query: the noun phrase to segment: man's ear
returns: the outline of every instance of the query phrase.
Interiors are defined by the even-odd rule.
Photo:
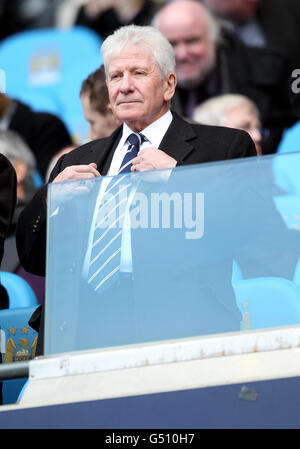
[[[24,180],[25,178],[27,173],[27,169],[26,164],[20,159],[18,159],[13,162],[13,165],[15,169],[17,177],[17,181],[20,185]]]
[[[175,73],[174,72],[170,72],[165,79],[166,86],[164,94],[164,97],[165,101],[169,102],[172,98],[174,95],[177,82],[177,78]]]

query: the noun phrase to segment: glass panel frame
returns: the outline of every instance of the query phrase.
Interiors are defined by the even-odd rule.
[[[297,175],[300,165],[300,153],[283,154],[178,167],[171,170],[160,170],[87,180],[50,184],[48,190],[47,257],[45,331],[45,355],[73,351],[183,338],[295,324],[300,324],[300,281],[297,274],[299,270],[300,236],[297,221],[300,216],[300,183]],[[100,260],[99,251],[92,256],[92,247],[96,222],[103,233],[115,222],[114,226],[120,235],[120,251],[115,250],[120,257],[120,270],[110,286],[98,280],[98,292],[93,291],[89,263],[92,258]],[[110,189],[116,182],[117,194]],[[105,237],[100,237],[103,250]],[[121,199],[122,207],[117,206]]]

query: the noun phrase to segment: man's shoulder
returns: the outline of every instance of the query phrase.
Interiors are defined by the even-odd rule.
[[[206,136],[210,138],[218,138],[222,137],[230,139],[234,138],[237,136],[241,136],[242,138],[246,136],[247,141],[249,136],[245,131],[234,128],[224,127],[226,126],[209,125],[200,123],[192,119],[187,118],[180,116],[176,113],[176,120],[181,120],[186,124],[191,127],[191,128],[197,135],[202,137]]]
[[[119,132],[119,128],[113,132],[110,136],[90,141],[86,143],[79,146],[69,153],[65,155],[66,160],[71,159],[80,161],[81,159],[86,157],[86,155],[90,153],[95,151],[99,152],[103,148],[109,147],[115,140],[118,136]]]
[[[239,129],[213,125],[197,124],[190,124],[201,142],[206,145],[210,148],[218,149],[223,150],[227,152],[226,148],[232,147],[236,147],[238,151],[243,148],[248,148],[243,155],[256,155],[256,152],[254,144],[248,132]]]
[[[85,153],[86,153],[86,151],[92,150],[95,148],[97,148],[102,146],[110,139],[107,137],[103,138],[97,139],[96,140],[92,140],[83,144],[79,145],[72,153],[74,154],[72,155],[79,155]]]
[[[200,159],[198,162],[202,162],[210,160],[219,160],[256,155],[255,145],[249,134],[245,131],[233,128],[211,125],[202,124],[189,119],[184,118],[175,113],[173,125],[170,131],[173,135],[172,140],[183,139],[193,146]]]
[[[248,134],[244,131],[236,128],[232,128],[218,125],[211,125],[199,123],[191,121],[189,121],[189,123],[192,127],[196,133],[197,133],[203,134],[204,133],[211,136],[216,135],[222,135],[230,137],[233,137],[237,135],[243,135]]]

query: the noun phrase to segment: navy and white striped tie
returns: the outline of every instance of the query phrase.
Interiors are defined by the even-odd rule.
[[[130,145],[129,145],[126,153],[119,170],[119,173],[126,173],[131,172],[132,162],[131,164],[132,159],[136,157],[140,149],[140,145],[146,140],[145,136],[142,134],[137,134],[131,133],[133,134],[130,134],[127,140],[128,141]]]
[[[88,282],[95,291],[100,293],[117,281],[120,269],[120,264],[122,233],[122,229],[125,215],[125,211],[131,185],[130,179],[126,175],[112,178],[103,196],[98,212],[98,217],[94,231],[93,240],[88,269]],[[137,156],[141,143],[147,139],[142,135],[131,134],[128,138],[129,144],[127,151],[118,174],[131,172],[131,160]]]

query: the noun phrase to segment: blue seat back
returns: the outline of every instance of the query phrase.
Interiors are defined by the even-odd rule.
[[[234,281],[232,284],[235,292],[237,304],[242,314],[242,329],[254,329],[300,324],[300,286],[293,282],[283,278],[268,278],[242,279]]]
[[[2,285],[6,288],[9,298],[9,308],[14,309],[20,307],[37,307],[38,303],[37,298],[33,290],[29,284],[25,280],[19,276],[17,274],[3,271],[0,271],[0,281]]]
[[[272,160],[272,167],[274,175],[274,179],[277,186],[285,192],[291,194],[296,195],[300,195],[300,188],[298,162],[299,164],[300,151],[294,151],[293,154],[284,152]]]
[[[0,310],[1,348],[2,363],[16,363],[19,361],[24,361],[31,360],[35,355],[38,334],[29,326],[28,322],[36,307],[27,307],[23,308]],[[18,399],[23,388],[28,378],[22,378],[20,379],[12,379],[3,381],[2,386],[3,404],[8,404],[15,403]]]
[[[99,68],[102,63],[100,48],[102,40],[95,32],[83,27],[76,26],[68,30],[52,29],[31,30],[19,33],[3,40],[0,44],[0,69],[4,70],[6,78],[6,91],[8,95],[26,103],[36,111],[51,112],[60,117],[66,124],[71,134],[78,136],[78,131],[85,123],[79,95],[82,82],[90,73]],[[80,136],[82,140],[87,136]]]
[[[287,228],[296,230],[300,231],[300,195],[287,194],[285,195],[274,196],[273,199],[276,208],[280,214],[285,223]]]

